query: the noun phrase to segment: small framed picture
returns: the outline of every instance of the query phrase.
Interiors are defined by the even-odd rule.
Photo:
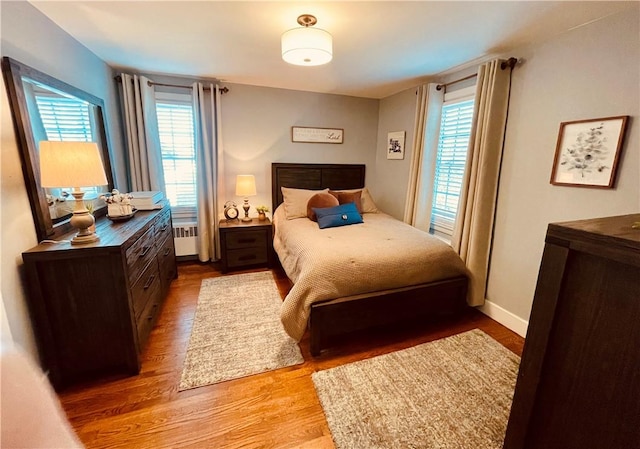
[[[392,132],[388,133],[387,159],[394,159],[399,160],[404,159],[405,141],[405,131],[399,131],[397,132]]]
[[[619,116],[603,118],[565,122],[561,122],[550,182],[554,185],[605,188],[612,188],[615,183],[618,162],[622,148],[628,116]]]

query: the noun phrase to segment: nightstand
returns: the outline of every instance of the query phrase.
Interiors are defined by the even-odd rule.
[[[240,220],[226,221],[228,220],[220,220],[219,226],[222,262],[222,272],[225,273],[230,270],[258,266],[271,266],[273,257],[272,236],[272,225],[269,219],[261,221],[254,217],[251,222],[244,222]]]

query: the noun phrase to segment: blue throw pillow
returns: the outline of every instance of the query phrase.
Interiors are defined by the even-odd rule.
[[[358,211],[354,202],[327,208],[312,208],[316,215],[318,224],[321,229],[325,228],[341,226],[354,224],[363,223],[362,217]]]

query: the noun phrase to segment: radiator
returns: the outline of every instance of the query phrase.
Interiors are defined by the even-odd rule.
[[[197,255],[196,240],[198,233],[197,223],[193,222],[194,223],[173,223],[173,233],[176,255],[177,256]]]

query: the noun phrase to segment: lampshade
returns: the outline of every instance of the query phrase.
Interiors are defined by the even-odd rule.
[[[309,66],[315,66],[325,64],[332,60],[332,38],[331,34],[324,30],[311,27],[317,22],[316,18],[310,15],[303,15],[298,18],[298,22],[304,27],[295,28],[285,32],[281,38],[282,57],[285,62],[296,65]]]
[[[249,196],[253,196],[257,194],[256,189],[255,179],[254,175],[237,175],[236,186],[236,195],[245,197]]]
[[[71,187],[75,189],[71,193],[75,200],[75,206],[69,223],[79,231],[70,243],[76,245],[93,243],[99,240],[98,236],[90,229],[96,221],[86,208],[83,199],[84,193],[79,187],[88,187],[108,185],[102,161],[97,144],[93,142],[55,141],[41,141],[39,147],[40,175],[42,187]]]
[[[46,187],[86,187],[107,185],[108,183],[99,149],[96,142],[42,141],[39,148],[40,158],[40,170],[41,186]]]

